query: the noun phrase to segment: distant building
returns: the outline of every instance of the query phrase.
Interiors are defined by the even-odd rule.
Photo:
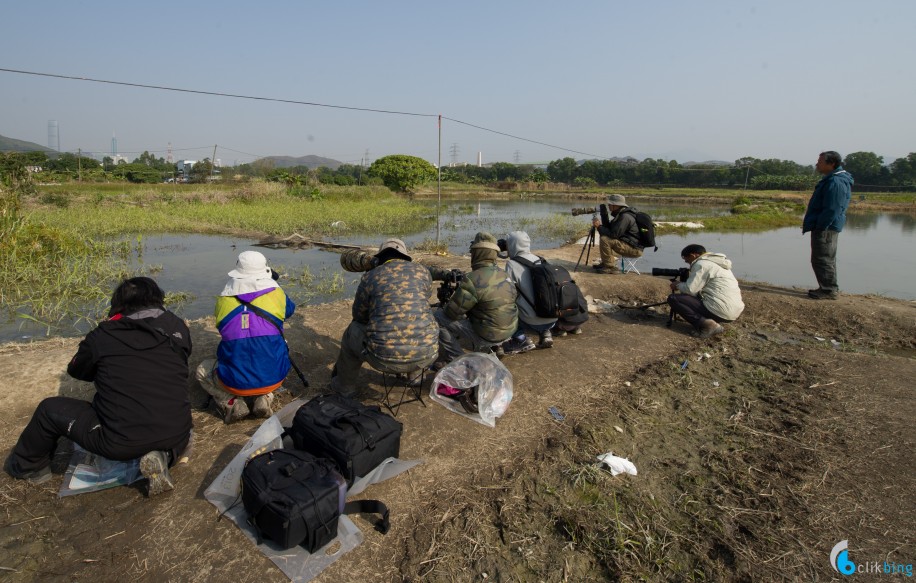
[[[185,178],[189,178],[191,169],[198,162],[193,160],[179,160],[176,164],[176,171],[180,174]]]

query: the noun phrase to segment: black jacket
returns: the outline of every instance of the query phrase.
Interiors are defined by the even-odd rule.
[[[603,224],[599,231],[600,235],[609,237],[613,239],[618,239],[632,247],[641,249],[639,238],[639,227],[636,221],[636,209],[629,207],[623,207],[609,223]]]
[[[190,403],[188,395],[188,358],[191,352],[190,332],[182,320],[170,312],[158,308],[102,322],[82,341],[66,372],[76,379],[95,382],[96,392],[92,404],[101,422],[113,437],[128,447],[147,446],[151,449],[170,449],[186,439],[192,426]],[[136,319],[130,316],[150,316]]]

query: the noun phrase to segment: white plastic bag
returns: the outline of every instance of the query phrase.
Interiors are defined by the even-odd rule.
[[[511,373],[494,355],[474,352],[463,355],[450,363],[437,373],[430,388],[430,398],[454,412],[490,427],[495,427],[495,420],[506,412],[513,395],[513,381]],[[476,392],[477,413],[467,412],[456,397],[465,391],[473,388]],[[453,398],[441,393],[458,391]]]

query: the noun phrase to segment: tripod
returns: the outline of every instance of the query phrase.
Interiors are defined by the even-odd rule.
[[[587,240],[581,252],[576,265],[574,269],[574,272],[578,271],[580,263],[582,262],[583,255],[585,255],[586,266],[588,264],[590,253],[597,235],[595,226],[592,226],[589,232]]]

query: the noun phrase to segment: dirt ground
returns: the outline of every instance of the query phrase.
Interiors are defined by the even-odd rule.
[[[876,297],[842,296],[835,302],[807,300],[804,291],[743,283],[746,312],[713,341],[691,338],[683,321],[666,328],[667,311],[624,309],[591,317],[582,335],[557,338],[553,348],[504,358],[514,377],[515,399],[494,430],[471,422],[434,403],[405,405],[397,418],[404,424],[401,458],[424,460],[417,468],[367,490],[363,496],[381,499],[391,508],[391,531],[383,537],[357,516],[366,541],[322,573],[316,581],[714,581],[839,580],[828,561],[832,546],[847,538],[851,561],[916,562],[916,508],[913,380],[916,376],[916,303]],[[195,448],[189,465],[175,471],[176,490],[147,500],[140,485],[59,499],[60,476],[37,488],[0,475],[0,577],[7,581],[282,581],[287,578],[203,498],[203,491],[258,427],[256,419],[227,426],[207,410],[195,410]],[[54,339],[33,344],[0,346],[0,453],[6,456],[40,399],[54,395],[91,397],[91,385],[69,379],[64,371],[79,339]],[[295,357],[312,383],[306,397],[325,390],[343,331],[350,319],[349,300],[298,310],[286,333]],[[642,275],[609,276],[581,272],[576,277],[586,294],[623,306],[663,301],[668,280]],[[191,322],[194,345],[191,367],[213,354],[219,337],[211,320]],[[639,475],[613,475],[596,465],[596,455],[608,452],[631,459]],[[468,269],[467,258],[419,257],[420,261]],[[572,269],[579,248],[546,251]],[[378,390],[382,378],[364,367],[362,380]],[[291,401],[299,381],[291,374],[282,402]],[[558,423],[547,411],[554,405],[566,416]],[[192,402],[203,405],[199,388],[191,386]]]

